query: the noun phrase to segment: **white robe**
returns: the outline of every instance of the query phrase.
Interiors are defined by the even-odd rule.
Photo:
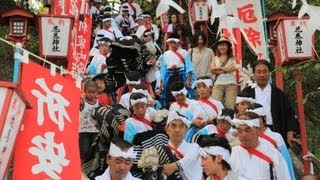
[[[185,180],[200,180],[202,179],[202,175],[203,169],[202,171],[200,156],[198,155],[199,145],[195,143],[187,143],[184,139],[183,141],[177,149],[180,153],[182,153],[184,157],[178,161],[181,165],[182,170],[181,174]]]
[[[188,107],[180,107],[180,105],[176,102],[175,102],[170,105],[169,112],[173,111],[178,112],[186,117],[190,122],[191,123],[194,118],[193,115],[192,111],[190,109],[192,103],[196,102],[195,100],[187,98],[185,102],[187,105],[188,103]]]
[[[102,175],[95,177],[95,180],[111,180],[109,170],[109,168],[106,169],[106,170]],[[139,180],[139,178],[136,178],[131,175],[130,170],[124,180]]]
[[[96,70],[96,74],[105,73],[109,72],[108,71],[108,70],[106,67],[102,72],[102,65],[105,64],[106,64],[106,56],[103,55],[99,53],[95,55],[92,60],[91,63],[95,68]],[[109,53],[108,56],[110,55]]]
[[[154,34],[154,41],[157,41],[159,38],[159,30],[157,26],[158,25],[152,24],[150,25],[152,26],[151,29],[153,30]],[[147,28],[143,25],[139,26],[137,31],[135,35],[139,38],[141,39],[142,36],[146,29]]]
[[[240,176],[245,179],[254,180],[270,180],[270,167],[268,163],[255,155],[251,155],[247,150],[240,146],[236,146],[232,148],[232,153],[230,159],[230,163],[232,170],[236,172]],[[259,144],[256,149],[263,153],[267,156],[272,160],[274,166],[273,170],[274,177],[279,180],[290,180],[290,175],[286,164],[282,156],[279,151],[272,147],[263,143],[259,139]]]
[[[218,116],[218,113],[221,112],[224,107],[222,103],[220,101],[214,100],[214,99],[210,97],[208,100],[212,103],[217,107],[217,112],[210,106],[207,104],[200,101],[197,101],[191,105],[191,108],[190,108],[193,113],[195,118],[199,116],[203,118],[205,120],[210,119],[214,117]]]
[[[214,133],[218,134],[218,131],[216,126],[211,124],[209,125],[208,125],[204,127],[197,132],[197,134],[204,135],[209,135]],[[225,133],[225,135],[228,141],[230,141],[234,138],[236,137],[233,135],[236,131],[236,130],[232,128],[231,127],[227,133]]]
[[[240,179],[236,172],[235,172],[231,170],[229,171],[228,172],[227,176],[224,177],[223,180],[240,180]],[[215,180],[210,176],[205,179],[207,180]]]
[[[133,2],[132,5],[135,7],[136,11],[136,17],[138,17],[142,12],[142,11],[139,4]],[[130,7],[132,6],[129,6],[130,5],[126,2],[125,4],[124,2],[120,8],[120,11],[118,12],[121,12],[120,15],[122,12],[122,7],[124,6],[128,6],[129,7],[129,13],[131,16],[134,15],[134,10]]]
[[[119,16],[116,16],[115,20],[120,30],[120,27],[121,29],[120,25],[122,21],[125,21],[123,16],[121,15],[117,15]],[[131,15],[128,17],[128,18],[130,26],[129,28],[131,28],[135,27],[135,22]]]

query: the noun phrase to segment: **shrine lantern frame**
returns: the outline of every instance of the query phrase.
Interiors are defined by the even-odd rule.
[[[268,18],[269,30],[269,36],[276,40],[277,48],[278,59],[279,63],[283,66],[294,64],[303,61],[307,60],[314,59],[315,53],[312,47],[314,45],[315,37],[308,34],[307,31],[306,25],[310,18],[307,16],[302,17],[300,20],[295,16],[286,16],[281,14],[277,14]],[[295,39],[298,37],[302,38],[302,40],[297,40],[294,45],[296,46],[296,51],[303,45],[305,51],[301,52],[301,56],[296,52],[296,54],[293,53],[294,49],[293,45],[288,43]],[[293,30],[299,26],[300,34],[289,34],[287,30]]]

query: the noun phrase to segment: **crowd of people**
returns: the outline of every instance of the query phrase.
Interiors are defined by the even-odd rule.
[[[247,87],[238,93],[238,89],[235,72],[240,66],[236,63],[232,48],[232,43],[223,36],[217,41],[215,50],[205,47],[208,37],[201,31],[195,32],[190,42],[184,39],[182,26],[179,22],[176,14],[170,15],[170,23],[164,30],[160,30],[152,21],[151,14],[142,10],[138,4],[130,0],[122,5],[118,16],[114,17],[112,6],[101,6],[101,1],[95,0],[90,11],[97,23],[93,30],[94,36],[90,53],[92,59],[87,68],[87,77],[83,84],[83,90],[80,107],[80,122],[79,139],[82,168],[84,176],[90,179],[130,180],[137,179],[184,179],[188,180],[217,179],[231,180],[244,179],[296,179],[288,149],[292,143],[301,143],[294,136],[294,132],[298,131],[298,125],[293,108],[284,92],[270,84],[271,67],[267,60],[256,60],[252,66],[255,84]],[[159,44],[159,39],[163,40],[163,44]]]

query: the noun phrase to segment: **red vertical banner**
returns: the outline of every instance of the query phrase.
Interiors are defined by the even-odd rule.
[[[53,11],[55,16],[61,16],[65,15],[67,16],[71,16],[75,18],[74,24],[71,31],[71,34],[67,60],[68,58],[68,65],[67,70],[75,74],[84,74],[86,66],[89,59],[90,44],[92,27],[92,19],[89,14],[88,2],[85,0],[53,0]]]
[[[65,78],[57,74],[53,76],[48,69],[47,69],[31,61],[23,66],[22,75],[21,87],[24,91],[27,97],[33,105],[33,109],[26,110],[23,122],[22,127],[17,138],[15,154],[13,179],[19,180],[22,179],[81,179],[81,174],[78,138],[79,118],[80,89],[78,89],[73,81]]]

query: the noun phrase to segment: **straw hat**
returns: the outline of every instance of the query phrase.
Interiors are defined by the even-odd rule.
[[[226,43],[230,48],[232,45],[233,44],[229,41],[230,40],[223,36],[218,40],[216,45],[217,45],[221,43]]]

